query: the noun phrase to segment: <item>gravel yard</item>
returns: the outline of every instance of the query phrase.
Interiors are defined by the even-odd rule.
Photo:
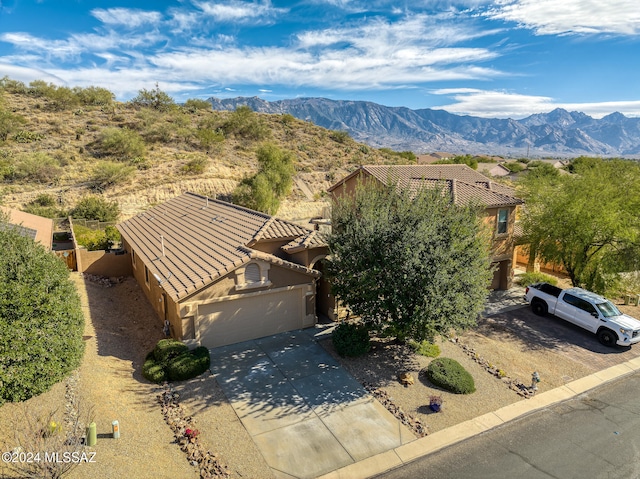
[[[0,407],[0,446],[4,452],[14,448],[13,428],[22,426],[25,415],[35,416],[57,411],[56,417],[61,416],[68,405],[68,390],[72,388],[79,399],[80,414],[91,412],[98,429],[95,463],[79,465],[68,477],[77,478],[151,477],[156,478],[198,478],[200,472],[188,462],[164,418],[157,397],[162,388],[143,379],[140,373],[143,358],[162,337],[161,325],[134,278],[127,278],[111,287],[88,281],[75,273],[72,277],[80,292],[86,317],[85,341],[86,349],[82,366],[71,379],[56,385],[48,392],[21,404],[6,404]],[[429,383],[421,372],[432,359],[414,354],[409,348],[389,341],[374,341],[374,349],[363,358],[348,359],[337,356],[329,339],[320,343],[360,382],[385,391],[395,405],[424,424],[431,433],[524,399],[508,386],[505,379],[518,379],[528,386],[532,371],[537,370],[543,378],[538,390],[546,391],[594,372],[599,365],[572,359],[575,348],[566,348],[559,343],[531,341],[532,334],[522,336],[516,323],[523,320],[523,311],[516,310],[508,315],[484,319],[476,330],[461,335],[456,341],[440,340],[441,356],[456,359],[473,375],[477,391],[469,395],[455,395],[439,389]],[[206,373],[200,377],[173,385],[180,404],[200,432],[199,440],[228,470],[231,478],[273,478],[272,473],[244,428],[213,377]],[[609,355],[599,355],[589,348],[581,353],[620,362],[640,354],[639,347]],[[428,407],[430,395],[440,395],[443,399],[443,411],[432,413]],[[406,387],[400,384],[397,374],[410,371],[416,383]],[[121,439],[111,439],[111,422],[120,420]],[[479,359],[504,372],[505,380],[489,373]],[[620,308],[638,317],[640,307],[631,306]],[[0,477],[12,477],[6,469],[0,469]]]

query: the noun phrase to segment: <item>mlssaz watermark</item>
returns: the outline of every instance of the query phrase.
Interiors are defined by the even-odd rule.
[[[71,464],[90,463],[95,463],[96,452],[67,451],[61,452],[36,452],[12,451],[2,452],[2,462],[7,463],[38,463],[42,462],[47,463]]]

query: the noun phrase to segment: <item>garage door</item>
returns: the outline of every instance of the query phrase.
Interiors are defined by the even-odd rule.
[[[303,328],[304,315],[303,304],[303,294],[301,288],[283,291],[243,297],[198,306],[197,327],[199,339],[202,345],[211,348],[258,338],[292,330]]]

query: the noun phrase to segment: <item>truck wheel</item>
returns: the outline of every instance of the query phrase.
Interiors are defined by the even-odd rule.
[[[531,308],[533,313],[539,316],[545,316],[548,312],[546,303],[544,301],[538,300],[534,300],[531,304]]]
[[[597,332],[597,337],[601,344],[610,347],[615,346],[618,339],[616,333],[609,329],[603,328]]]

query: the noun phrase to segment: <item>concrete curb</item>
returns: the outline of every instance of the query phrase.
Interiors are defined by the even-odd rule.
[[[558,388],[538,394],[530,399],[525,399],[483,415],[429,435],[388,451],[344,467],[321,476],[316,479],[362,479],[378,475],[404,465],[414,460],[428,455],[506,423],[552,405],[572,398],[611,381],[633,373],[640,370],[640,356],[621,364],[606,369],[568,383]]]

